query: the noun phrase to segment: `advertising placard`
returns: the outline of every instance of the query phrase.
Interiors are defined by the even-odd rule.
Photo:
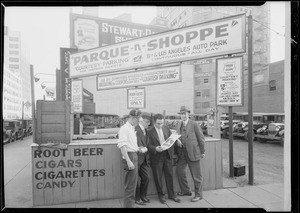
[[[83,110],[83,81],[81,80],[72,80],[71,86],[72,92],[72,99],[71,99],[73,103],[74,111],[76,113],[81,113]]]
[[[113,89],[117,88],[137,86],[168,83],[179,82],[181,81],[181,73],[180,66],[170,66],[172,67],[167,67],[155,69],[145,70],[141,71],[111,74],[105,75],[101,75],[97,76],[97,90]]]
[[[78,52],[78,50],[77,49],[69,48],[60,48],[60,71],[61,72],[57,73],[59,82],[57,83],[56,87],[56,91],[59,98],[56,99],[60,100],[71,100],[71,79],[69,79],[69,55],[72,53]]]
[[[132,39],[150,35],[168,30],[168,28],[141,24],[127,22],[119,20],[101,18],[88,16],[80,14],[76,14],[70,13],[70,30],[71,42],[70,46],[73,48],[77,48],[81,50],[87,50],[93,48],[100,47],[117,43]]]
[[[229,54],[233,54],[245,52],[245,15],[234,16],[182,28],[152,35],[150,36],[134,39],[116,44],[72,54],[70,56],[70,78],[88,76],[100,74],[109,73],[116,71],[121,71],[158,65],[199,59]]]
[[[127,103],[128,109],[136,109],[136,108],[140,109],[145,108],[145,88],[136,88],[132,89],[128,89],[127,92]]]
[[[242,56],[240,57],[231,57],[227,58],[217,59],[217,76],[216,74],[217,80],[217,105],[222,106],[243,106],[243,60]]]

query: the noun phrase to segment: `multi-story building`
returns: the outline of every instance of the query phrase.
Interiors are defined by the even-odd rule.
[[[253,87],[268,87],[269,82],[270,45],[270,31],[266,26],[270,21],[270,6],[268,2],[261,6],[224,6],[214,7],[210,6],[198,7],[158,7],[158,16],[163,17],[168,20],[168,27],[174,29],[205,22],[243,13],[247,16],[251,14],[253,18],[253,61],[252,65],[253,75]],[[195,65],[194,82],[194,113],[207,113],[212,108],[216,107],[216,75],[215,71],[216,65],[216,58],[212,58],[210,59],[200,60],[194,63]],[[248,58],[247,54],[243,54],[244,66],[244,93],[247,93],[248,71]],[[244,105],[241,110],[247,110],[247,106]],[[246,31],[248,28],[248,21],[246,18]],[[248,50],[247,38],[246,40],[246,49]],[[244,98],[248,97],[246,94]]]
[[[25,46],[21,41],[21,36],[20,32],[15,31],[11,30],[7,27],[5,27],[4,38],[4,57],[3,90],[3,119],[22,119],[22,117],[25,119],[31,119],[31,111],[30,104],[31,106],[30,79],[30,70],[28,49]]]

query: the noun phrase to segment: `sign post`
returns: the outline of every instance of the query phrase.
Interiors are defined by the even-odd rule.
[[[230,177],[234,177],[233,160],[233,131],[232,126],[233,128],[232,117],[232,106],[243,106],[243,59],[242,55],[237,57],[230,57],[219,59],[217,59],[217,105],[222,106],[228,106],[229,112],[229,163]]]
[[[253,22],[252,17],[250,14],[248,17],[248,131],[248,152],[249,172],[249,184],[253,186],[253,115],[252,102],[253,98],[252,97],[252,31],[253,25],[252,27]]]

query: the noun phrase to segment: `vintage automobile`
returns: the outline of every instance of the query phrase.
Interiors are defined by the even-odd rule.
[[[18,140],[18,139],[22,139],[24,136],[24,130],[22,127],[22,121],[18,120],[4,120],[3,123],[3,133],[5,137],[2,139],[4,139],[3,142],[6,143],[12,142]]]
[[[10,143],[13,141],[12,132],[11,130],[7,129],[4,127],[3,128],[3,144]]]
[[[207,121],[203,121],[198,123],[200,127],[201,128],[204,135],[208,135],[207,125]]]
[[[220,131],[221,129],[221,137],[224,138],[228,139],[229,137],[229,121],[227,120],[221,120]],[[237,123],[241,122],[239,121],[241,120],[233,120],[233,132],[236,127]]]
[[[256,137],[257,139],[260,143],[264,143],[268,141],[277,142],[279,142],[282,146],[284,143],[284,123],[270,123],[264,125],[260,128],[257,131]]]
[[[248,122],[242,122],[244,121],[240,122],[239,122],[234,126],[233,131],[233,136],[236,137],[241,137],[245,140],[248,141],[249,137],[249,133],[248,135],[249,130],[248,126]],[[253,138],[253,142],[256,138],[257,130],[258,129],[265,125],[265,124],[258,121],[253,121],[253,132],[252,136]]]

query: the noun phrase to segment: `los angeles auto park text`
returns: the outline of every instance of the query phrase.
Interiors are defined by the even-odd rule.
[[[163,38],[150,40],[147,44],[147,51],[153,51],[157,49],[162,49],[170,46],[170,44],[174,46],[191,43],[191,41],[197,39],[200,41],[205,41],[206,38],[210,36],[214,36],[215,38],[219,38],[224,37],[229,35],[228,30],[228,23],[223,25],[219,25],[214,28],[205,28],[198,31],[194,31],[186,32],[185,35],[181,34],[177,34],[171,37],[167,36]],[[101,60],[109,60],[112,58],[116,58],[122,56],[126,56],[132,54],[129,52],[130,46],[128,45],[126,46],[121,46],[113,48],[109,50],[105,50],[90,54],[89,57],[87,55],[77,56],[74,57],[74,65],[80,65]],[[202,43],[194,45],[193,49],[200,53],[200,50],[210,47],[211,49],[207,49],[206,51],[210,51],[212,49],[217,49],[219,46],[227,44],[227,39],[217,41],[208,43]],[[134,44],[134,51],[142,51],[141,44]],[[191,48],[189,47],[186,49],[188,50]],[[178,49],[183,49],[182,47]]]
[[[39,181],[35,186],[37,189],[58,188],[72,187],[76,181],[76,178],[89,177],[97,177],[105,175],[105,169],[99,169],[99,168],[83,170],[74,170],[71,168],[81,168],[83,163],[81,159],[71,160],[73,159],[57,160],[52,160],[52,157],[63,157],[70,156],[66,154],[68,154],[69,150],[63,149],[48,149],[44,150],[34,150],[34,159],[41,159],[36,161],[34,165],[37,169],[41,169],[42,171],[37,172],[34,174],[34,178]],[[86,156],[99,156],[103,155],[103,148],[74,148],[70,154],[75,157]],[[59,171],[51,171],[56,168],[68,168],[71,170]],[[74,180],[67,178],[75,178]]]

